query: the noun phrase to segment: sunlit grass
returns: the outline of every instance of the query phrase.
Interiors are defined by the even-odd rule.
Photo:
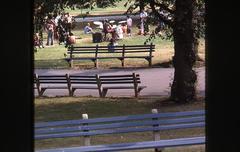
[[[63,44],[59,45],[55,42],[54,46],[50,46],[40,49],[34,53],[35,68],[69,68],[68,64],[65,60],[65,56],[63,55],[67,53],[67,48]],[[155,46],[155,50],[153,60],[153,65],[159,65],[159,64],[171,61],[172,57],[174,54],[174,46],[173,41],[169,40],[164,40],[157,36],[151,41]],[[94,43],[92,41],[92,34],[84,34],[82,29],[77,29],[73,30],[74,35],[81,38],[76,40],[76,46],[92,46],[101,45],[105,46],[110,42]],[[118,45],[136,45],[141,44],[143,45],[145,41],[149,38],[149,35],[145,36],[137,35],[138,30],[135,26],[132,31],[133,35],[129,37],[125,35],[123,40],[117,41]],[[148,67],[148,62],[143,59],[125,59],[125,67]],[[116,59],[110,59],[106,60],[99,60],[99,67],[105,68],[114,67],[121,67],[121,62]],[[89,68],[94,67],[94,63],[91,61],[75,61],[74,63],[75,67],[82,68]],[[201,38],[199,48],[199,57],[205,58],[205,40]],[[46,33],[44,33],[45,42],[46,40]],[[152,30],[155,27],[151,27]]]

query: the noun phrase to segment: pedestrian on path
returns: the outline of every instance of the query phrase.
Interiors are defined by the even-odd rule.
[[[132,23],[132,19],[128,14],[127,17],[127,32],[128,36],[131,36]]]
[[[141,20],[140,29],[140,33],[138,34],[143,35],[144,35],[145,29],[144,31],[144,27],[146,23],[145,23],[147,19],[148,14],[146,14],[148,13],[143,10],[145,9],[141,9],[140,14],[140,22]]]

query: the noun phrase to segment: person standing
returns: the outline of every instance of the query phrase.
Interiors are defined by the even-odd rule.
[[[106,41],[107,41],[107,35],[109,32],[109,30],[110,24],[109,24],[107,19],[104,19],[103,24],[103,28],[102,32],[104,33],[103,40]]]
[[[50,42],[52,46],[53,45],[53,41],[54,37],[53,39],[54,33],[54,26],[50,19],[48,19],[47,22],[46,26],[47,36],[47,41],[46,45],[49,45]]]
[[[116,36],[113,38],[119,39],[117,40],[122,39],[123,39],[123,31],[121,27],[121,25],[117,25],[117,26],[115,30]]]
[[[140,33],[138,34],[143,35],[144,35],[144,30],[145,32],[144,28],[144,25],[146,21],[148,15],[147,12],[144,11],[144,9],[141,9],[140,16],[140,22],[141,20],[140,29]]]
[[[132,18],[130,18],[129,14],[127,17],[127,32],[128,36],[131,36],[132,22]]]

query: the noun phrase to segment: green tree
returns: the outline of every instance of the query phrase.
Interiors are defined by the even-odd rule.
[[[134,4],[130,5],[127,13],[131,13],[134,9],[139,8],[144,8],[148,10],[149,14],[149,22],[147,23],[156,24],[162,21],[166,26],[157,27],[154,33],[149,40],[155,36],[160,30],[166,32],[165,38],[173,38],[174,44],[174,48],[173,65],[175,70],[174,75],[174,79],[171,88],[171,99],[176,102],[183,103],[195,101],[196,97],[196,85],[197,77],[196,73],[193,69],[197,59],[199,59],[198,54],[198,50],[199,38],[204,36],[205,27],[204,16],[204,0],[135,0]],[[125,4],[130,2],[130,0]]]
[[[40,34],[41,37],[42,35],[44,23],[47,17],[50,16],[54,16],[63,12],[65,8],[69,8],[73,9],[78,8],[89,8],[93,9],[96,7],[104,8],[106,7],[115,5],[116,2],[121,0],[34,0],[33,13],[33,17],[34,33],[37,32],[41,33]]]

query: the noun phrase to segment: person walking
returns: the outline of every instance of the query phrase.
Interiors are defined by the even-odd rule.
[[[140,33],[138,34],[143,35],[144,35],[145,30],[144,29],[144,25],[146,21],[148,15],[147,12],[144,11],[144,9],[141,9],[140,14],[140,20],[141,24],[140,25]]]
[[[132,19],[128,14],[127,17],[127,32],[128,36],[131,36],[132,23]]]

